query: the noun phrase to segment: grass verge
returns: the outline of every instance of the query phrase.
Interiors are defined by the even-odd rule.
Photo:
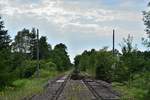
[[[56,77],[58,75],[62,74],[63,72],[60,73],[56,71],[50,71],[42,70],[40,71],[41,73],[39,78],[35,78],[34,75],[32,78],[26,79],[20,79],[13,82],[13,85],[15,86],[11,87],[7,87],[2,91],[0,93],[0,100],[20,100],[24,98],[25,97],[29,97],[35,94],[39,93],[43,91],[43,87],[46,82],[50,79]]]
[[[112,85],[114,89],[121,93],[121,100],[145,100],[144,97],[147,93],[148,91],[148,90],[135,87],[130,87],[126,85],[119,83],[114,82]]]

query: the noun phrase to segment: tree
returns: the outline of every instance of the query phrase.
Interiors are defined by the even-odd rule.
[[[144,57],[144,56],[139,55],[139,52],[138,52],[136,47],[133,46],[133,37],[129,35],[128,36],[127,38],[123,38],[123,41],[121,45],[120,45],[122,49],[122,55],[120,57],[119,63],[118,61],[116,67],[116,72],[115,72],[117,75],[118,81],[129,81],[129,85],[131,81],[132,81],[135,74],[143,71],[144,67],[144,62],[145,64]]]
[[[148,39],[146,39],[142,38],[144,45],[147,45],[145,46],[150,47],[150,11],[143,11],[143,18],[144,24],[146,27],[146,29],[145,29],[147,36],[148,34]],[[150,4],[150,2],[148,5],[149,8]]]
[[[113,71],[111,66],[112,66],[114,62],[112,52],[110,51],[106,51],[108,50],[104,48],[104,49],[99,50],[96,55],[95,68],[96,66],[96,78],[107,81],[107,82],[111,82],[112,80],[112,71]]]
[[[0,88],[10,83],[11,79],[9,78],[13,78],[10,76],[12,75],[11,72],[12,67],[11,66],[11,59],[10,61],[11,57],[11,51],[10,44],[11,40],[9,34],[8,36],[7,30],[5,30],[4,22],[1,20],[1,16],[0,18]]]
[[[71,64],[67,51],[67,48],[65,44],[59,43],[61,44],[58,44],[55,46],[53,52],[52,50],[51,58],[53,62],[57,65],[57,70],[61,71],[68,70],[70,68]]]
[[[76,56],[74,60],[75,60],[75,67],[77,68],[79,67],[81,71],[83,71],[87,72],[91,75],[99,79],[108,81],[109,82],[111,81],[112,75],[112,70],[111,66],[113,63],[113,56],[111,51],[107,51],[107,48],[104,48],[102,49],[98,51],[97,51],[93,49],[90,51],[85,50],[81,55]]]
[[[39,45],[40,55],[40,59],[48,59],[50,56],[51,49],[51,45],[47,43],[47,38],[43,36],[42,36],[39,41]]]
[[[10,49],[10,44],[11,40],[9,34],[8,36],[7,30],[5,30],[4,22],[2,20],[0,16],[0,50],[5,49]]]
[[[74,62],[75,72],[77,72],[77,74],[80,70],[79,65],[81,56],[79,55],[78,55],[74,58]]]
[[[21,32],[20,30],[15,37],[13,44],[12,42],[13,51],[15,52],[19,52],[25,54],[29,53],[30,47],[30,34],[29,30],[24,28]]]
[[[30,47],[29,48],[31,57],[34,61],[37,57],[37,39],[35,27],[34,29],[33,27],[30,33]]]
[[[129,34],[127,38],[123,38],[123,42],[120,44],[122,52],[123,55],[127,55],[134,51],[136,51],[136,49],[137,48],[133,47],[133,36],[132,36]]]

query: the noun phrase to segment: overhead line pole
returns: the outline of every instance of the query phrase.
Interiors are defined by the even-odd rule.
[[[40,73],[39,72],[39,30],[37,28],[37,71],[36,69],[37,73],[37,77],[39,77]]]
[[[113,28],[113,49],[112,51],[113,55],[114,60],[115,58],[115,30]],[[115,61],[112,66],[113,69],[115,69],[115,64],[116,66]],[[114,74],[114,73],[113,72],[113,74]]]
[[[113,28],[113,55],[115,55],[115,30]]]

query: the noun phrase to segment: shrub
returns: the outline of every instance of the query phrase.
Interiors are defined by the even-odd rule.
[[[96,78],[110,82],[112,79],[112,72],[113,68],[112,70],[113,61],[113,57],[111,53],[112,52],[110,52],[103,50],[99,50],[101,51],[97,52],[96,61],[95,66],[96,64]]]
[[[57,68],[56,64],[52,63],[54,62],[49,62],[47,63],[46,64],[46,65],[44,69],[46,69],[52,71],[56,70]]]
[[[15,72],[18,77],[23,78],[29,78],[30,77],[35,73],[36,69],[36,61],[26,61],[21,65],[23,66],[18,67]]]
[[[149,100],[150,96],[150,87],[146,95],[144,96],[143,100]]]
[[[19,88],[23,87],[26,83],[26,80],[24,79],[20,80],[17,80],[12,83],[13,85],[14,86],[18,88]]]
[[[10,57],[11,56],[10,52],[9,52],[5,50],[1,50],[0,53],[0,89],[4,87],[5,87],[5,86],[10,84],[13,78],[12,75],[11,69],[12,69]]]

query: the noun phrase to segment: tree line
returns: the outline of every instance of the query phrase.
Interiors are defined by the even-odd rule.
[[[69,56],[67,51],[67,47],[66,45],[62,43],[55,45],[53,49],[52,48],[51,43],[50,45],[47,41],[47,37],[45,36],[41,36],[39,40],[37,40],[37,31],[34,27],[31,31],[28,29],[24,29],[20,31],[18,31],[14,39],[12,40],[6,29],[4,25],[4,22],[0,16],[0,87],[1,89],[8,85],[11,85],[13,81],[22,78],[27,78],[31,77],[35,74],[36,70],[37,48],[37,42],[39,42],[39,51],[40,65],[40,69],[53,70],[61,71],[65,71],[70,69],[72,65],[70,61]]]
[[[150,62],[150,52],[148,51],[140,51],[132,45],[132,41],[133,39],[130,35],[126,38],[128,39],[124,39],[122,44],[121,45],[121,52],[119,52],[119,50],[115,49],[115,54],[113,54],[113,52],[106,47],[102,48],[103,49],[97,50],[93,49],[89,51],[85,50],[81,55],[77,55],[75,58],[75,67],[81,71],[84,71],[90,73],[93,77],[104,80],[110,82],[114,81],[125,82],[131,79],[133,79],[135,74],[145,73],[150,71],[150,66],[149,68]]]
[[[136,83],[137,88],[141,88],[147,90],[149,90],[148,91],[144,99],[141,100],[149,100],[150,92],[150,83],[149,85],[150,79],[150,53],[149,49],[150,45],[150,11],[144,11],[143,14],[144,18],[143,16],[144,25],[146,26],[145,32],[146,30],[147,38],[142,38],[142,42],[144,46],[148,49],[145,51],[140,51],[133,43],[133,36],[129,35],[128,36],[127,38],[123,38],[122,42],[120,43],[121,51],[120,51],[116,49],[114,55],[112,50],[108,50],[108,47],[105,47],[99,50],[92,49],[89,51],[85,50],[82,54],[76,56],[74,59],[75,68],[78,70],[85,72],[86,72],[94,77],[111,83],[112,82],[117,82],[125,84],[129,86],[129,87],[133,85],[133,82],[137,82]],[[148,5],[149,7],[150,5],[150,4]]]

